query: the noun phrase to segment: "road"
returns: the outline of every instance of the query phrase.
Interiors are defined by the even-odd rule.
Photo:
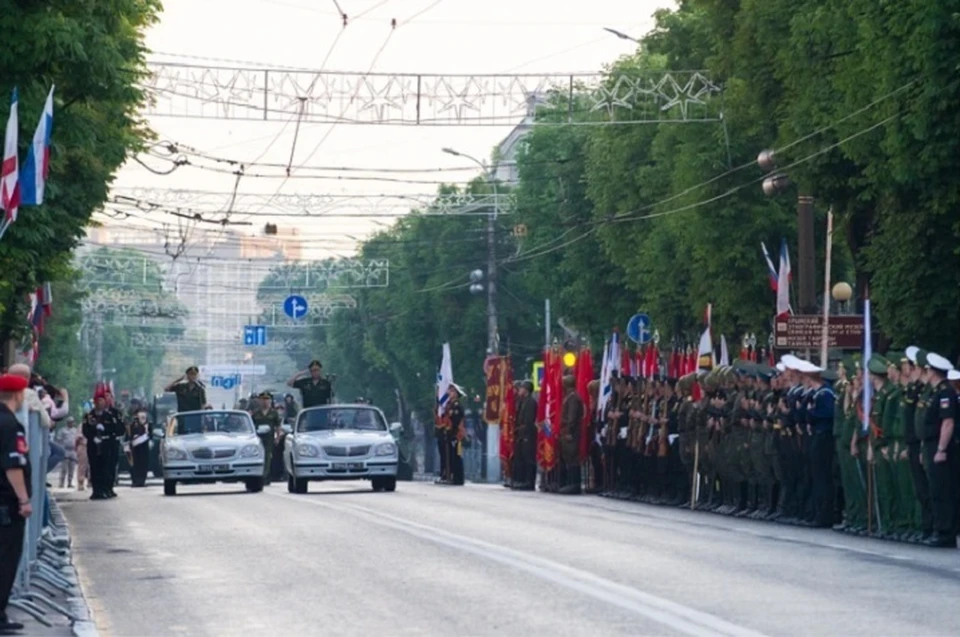
[[[164,497],[158,487],[119,490],[119,499],[91,503],[72,493],[60,499],[73,533],[76,564],[102,636],[265,634],[291,636],[306,635],[660,635],[956,635],[956,600],[960,598],[960,553],[843,536],[832,531],[803,529],[586,496],[566,497],[508,491],[499,486],[471,485],[462,488],[401,482],[396,493],[372,493],[359,484],[312,485],[309,495],[287,495],[284,485],[272,485],[259,495],[228,486],[184,487],[176,498]]]

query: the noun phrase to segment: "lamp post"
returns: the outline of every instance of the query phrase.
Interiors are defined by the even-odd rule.
[[[494,197],[493,215],[488,215],[487,234],[487,311],[487,353],[493,355],[498,354],[497,341],[498,321],[496,303],[496,276],[497,272],[495,235],[496,221],[499,210],[499,200],[496,180],[494,176],[484,163],[472,156],[462,153],[451,148],[442,148],[443,152],[451,155],[468,159],[477,164],[484,172],[492,185]],[[471,278],[472,284],[470,290],[475,293],[478,291],[479,281]]]
[[[497,274],[495,232],[499,206],[498,190],[495,176],[482,161],[472,156],[462,153],[446,146],[442,151],[453,156],[466,158],[478,165],[486,175],[492,186],[494,197],[493,214],[488,214],[487,223],[487,333],[487,355],[499,355],[497,310],[496,305],[496,278]],[[498,423],[488,423],[486,428],[485,445],[485,456],[486,480],[491,481],[498,480],[501,474],[499,452],[500,432]],[[478,293],[483,290],[480,281],[483,273],[475,269],[470,276],[471,284],[470,289],[471,293]]]

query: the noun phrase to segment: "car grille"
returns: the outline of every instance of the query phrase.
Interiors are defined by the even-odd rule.
[[[206,448],[199,448],[192,451],[191,454],[194,458],[207,460],[212,459],[222,459],[234,457],[236,453],[236,448],[220,448],[216,449]]]
[[[334,457],[353,457],[364,456],[368,454],[370,449],[370,445],[366,445],[362,446],[347,447],[339,446],[328,446],[323,448],[327,456]]]

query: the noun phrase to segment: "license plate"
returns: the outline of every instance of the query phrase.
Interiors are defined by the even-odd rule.
[[[231,470],[231,466],[227,464],[222,464],[218,465],[213,465],[212,470],[216,472],[226,472]]]
[[[363,463],[350,463],[347,467],[351,470],[362,470],[365,468]]]
[[[347,464],[345,463],[333,463],[332,465],[332,469],[335,470],[347,470]]]

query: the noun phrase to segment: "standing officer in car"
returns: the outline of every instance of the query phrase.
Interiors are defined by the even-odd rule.
[[[207,402],[205,392],[205,387],[198,379],[199,371],[196,366],[191,366],[186,371],[185,375],[174,381],[164,388],[164,392],[172,392],[176,394],[179,412],[192,411],[199,411],[203,409]]]
[[[300,390],[302,399],[301,403],[304,408],[330,404],[332,397],[332,385],[329,379],[321,376],[322,364],[317,360],[312,360],[306,370],[297,371],[287,382],[287,386]]]
[[[259,437],[264,445],[265,456],[264,469],[264,485],[269,485],[271,481],[271,475],[272,455],[277,431],[281,429],[281,423],[279,415],[273,408],[273,396],[269,391],[259,393],[259,404],[252,416],[254,423],[258,428],[262,424],[270,427],[270,432]]]
[[[14,415],[22,406],[28,380],[16,375],[6,374],[0,376],[0,634],[23,630],[23,625],[9,620],[6,614],[6,609],[15,580],[23,549],[26,520],[30,517],[32,510],[30,496],[31,470],[25,429]]]

